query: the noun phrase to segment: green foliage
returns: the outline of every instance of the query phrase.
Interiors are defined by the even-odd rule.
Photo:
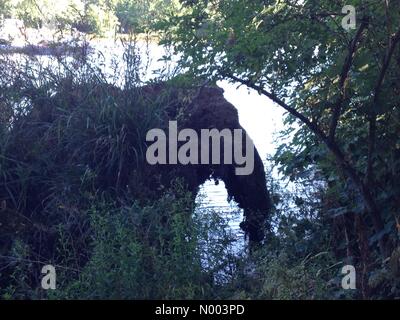
[[[127,33],[148,33],[167,11],[171,10],[175,4],[175,1],[169,0],[159,0],[155,1],[141,0],[69,0],[65,1],[49,0],[21,0],[9,1],[0,1],[0,17],[9,16],[22,20],[26,27],[39,28],[46,25],[56,30],[67,30],[74,28],[81,32],[105,36],[114,35],[116,31]]]
[[[15,7],[13,7],[13,12],[16,18],[17,18],[23,21],[26,27],[30,27],[39,28],[41,27],[43,21],[43,17],[39,7],[36,5],[36,1],[34,0],[23,0],[16,3]]]
[[[66,24],[84,33],[90,33],[103,36],[110,32],[114,34],[119,24],[118,20],[111,8],[110,9],[111,3],[100,1],[83,1],[83,5],[79,3],[73,3],[69,6],[65,16],[65,18],[61,18]]]
[[[1,19],[2,19],[8,16],[10,12],[10,2],[7,0],[1,0],[0,3],[0,27],[1,25]]]
[[[136,204],[126,204],[122,207],[117,207],[109,201],[104,202],[95,201],[97,208],[91,208],[88,213],[93,231],[91,238],[93,249],[90,259],[78,276],[76,280],[70,281],[67,273],[61,276],[60,281],[65,281],[56,292],[54,298],[125,299],[189,299],[210,297],[215,293],[211,291],[214,279],[219,269],[208,270],[202,266],[202,257],[206,254],[215,265],[222,266],[223,256],[214,255],[214,247],[210,247],[203,251],[199,244],[203,239],[205,226],[208,221],[208,215],[192,217],[192,198],[178,182],[173,193],[167,193],[159,200],[155,202],[150,206],[141,207]],[[226,226],[220,223],[211,228],[207,225],[207,233],[217,232]]]
[[[164,43],[171,44],[180,55],[180,66],[193,74],[244,84],[276,102],[287,111],[282,142],[275,156],[275,161],[281,172],[293,182],[303,182],[309,178],[323,186],[315,214],[323,219],[333,238],[332,248],[338,258],[355,259],[359,266],[368,265],[364,278],[371,278],[377,269],[386,268],[387,257],[399,246],[398,228],[399,222],[398,207],[400,191],[399,186],[399,116],[399,75],[400,39],[398,1],[388,3],[372,1],[290,1],[204,1],[182,1],[182,6],[163,20],[159,25],[164,34]],[[340,25],[344,15],[340,12],[345,4],[356,7],[356,30],[346,30]],[[364,289],[364,297],[371,297],[373,290]],[[390,292],[391,296],[398,296],[398,289]],[[390,286],[390,280],[386,279],[386,287]]]
[[[143,31],[148,23],[148,21],[145,21],[146,17],[146,13],[148,13],[149,7],[149,1],[143,1],[123,0],[117,2],[115,8],[116,15],[120,23],[121,31],[127,32],[132,31]]]
[[[174,0],[155,0],[151,1],[145,0],[117,0],[115,4],[114,10],[120,25],[120,31],[126,33],[134,32],[139,33],[147,33],[151,31],[158,22],[158,21],[164,17],[166,13],[172,10],[176,4]]]

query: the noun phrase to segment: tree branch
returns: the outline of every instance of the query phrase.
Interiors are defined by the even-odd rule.
[[[400,41],[400,28],[395,35],[389,39],[389,43],[388,50],[386,54],[383,62],[381,71],[378,78],[374,91],[373,109],[369,118],[368,148],[368,159],[366,176],[367,184],[372,186],[373,180],[373,157],[375,152],[376,138],[376,115],[375,108],[379,100],[380,95],[385,76],[389,67],[395,48]]]
[[[221,75],[244,85],[255,90],[261,94],[266,96],[281,107],[287,111],[292,115],[304,123],[327,147],[333,155],[338,165],[346,176],[350,179],[357,188],[362,196],[366,207],[369,213],[376,233],[382,232],[384,226],[376,204],[372,194],[370,190],[360,177],[359,173],[357,171],[346,158],[335,141],[330,139],[317,124],[311,121],[304,115],[288,105],[281,99],[274,94],[268,91],[248,80],[241,79],[234,75],[226,72],[221,72]],[[386,257],[387,253],[385,244],[381,239],[379,243],[382,254]]]
[[[341,114],[343,101],[346,99],[346,90],[345,86],[348,75],[353,63],[353,59],[356,52],[358,43],[360,40],[363,32],[368,25],[367,19],[363,19],[363,20],[353,39],[349,44],[348,50],[348,54],[344,63],[340,76],[339,85],[340,91],[340,95],[337,101],[333,107],[333,112],[330,125],[329,132],[329,139],[333,141],[340,116]]]
[[[389,41],[389,45],[388,50],[383,63],[382,67],[374,92],[374,98],[375,102],[377,100],[380,93],[381,88],[390,63],[392,57],[394,52],[395,48],[400,41],[400,29],[395,33],[397,34],[393,35]]]
[[[342,168],[348,175],[352,179],[354,183],[362,189],[362,181],[356,171],[346,159],[344,155],[341,151],[335,142],[329,139],[329,138],[317,124],[311,121],[307,117],[288,105],[282,100],[274,94],[256,85],[249,80],[241,79],[231,74],[227,73],[223,73],[224,76],[229,78],[257,91],[261,94],[265,95],[292,115],[304,123],[321,141],[325,143],[329,150],[331,151]]]
[[[241,79],[229,73],[223,72],[222,71],[221,75],[235,81],[240,83],[248,87],[257,91],[257,92],[266,96],[270,99],[288,112],[296,118],[303,122],[310,130],[323,140],[327,138],[324,132],[320,129],[318,125],[312,121],[295,109],[286,104],[286,103],[274,94],[254,84],[252,81],[248,80]]]

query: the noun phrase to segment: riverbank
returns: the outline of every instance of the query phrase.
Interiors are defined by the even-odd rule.
[[[44,43],[46,44],[34,45],[30,44],[23,46],[0,45],[0,54],[14,54],[37,55],[62,56],[67,55],[71,55],[75,56],[79,54],[85,54],[93,50],[88,43],[78,44],[75,45],[67,43]]]
[[[145,42],[151,44],[157,44],[159,40],[159,36],[152,34],[131,34],[109,33],[102,37],[96,35],[88,34],[80,32],[75,29],[67,30],[61,30],[51,29],[44,27],[40,29],[26,28],[21,21],[14,19],[9,19],[0,30],[0,54],[15,54],[38,55],[51,55],[55,56],[66,55],[73,55],[79,53],[88,53],[87,50],[93,50],[93,48],[104,43],[115,42]]]

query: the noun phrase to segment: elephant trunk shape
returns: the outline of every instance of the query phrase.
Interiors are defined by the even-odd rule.
[[[264,166],[260,156],[247,133],[240,124],[237,109],[224,98],[224,90],[216,86],[204,86],[193,93],[189,103],[184,104],[174,103],[167,109],[169,121],[179,118],[179,113],[184,115],[178,124],[181,129],[188,128],[195,130],[199,137],[202,129],[216,129],[220,132],[226,129],[232,131],[239,129],[243,131],[242,155],[247,151],[244,141],[250,141],[254,149],[254,169],[250,175],[237,175],[235,164],[201,165],[176,166],[172,172],[176,175],[184,177],[192,193],[196,194],[203,183],[211,179],[224,181],[228,193],[229,199],[233,199],[244,212],[244,220],[240,226],[251,242],[261,242],[264,238],[264,233],[268,229],[267,219],[271,206],[269,194],[267,188]],[[144,88],[146,95],[153,96],[160,95],[165,88],[164,83]],[[176,88],[168,88],[173,97],[177,98],[182,89]],[[224,149],[222,143],[219,152],[221,158],[224,158]]]

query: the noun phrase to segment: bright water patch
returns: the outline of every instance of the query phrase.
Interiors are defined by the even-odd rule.
[[[220,214],[229,221],[231,227],[234,232],[239,236],[244,236],[244,234],[240,228],[240,224],[243,218],[243,210],[239,208],[237,204],[233,201],[228,202],[228,194],[225,185],[223,181],[218,181],[217,186],[214,181],[209,180],[203,184],[200,188],[199,194],[196,200],[200,205],[199,209],[212,210]]]

